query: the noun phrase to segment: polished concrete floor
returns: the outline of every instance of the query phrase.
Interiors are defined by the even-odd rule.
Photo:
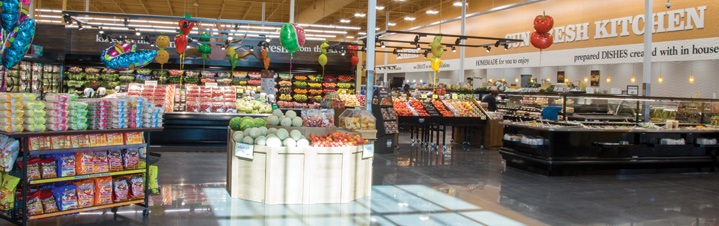
[[[372,196],[347,204],[297,205],[268,205],[229,198],[224,188],[226,163],[223,148],[206,148],[202,149],[182,148],[182,152],[170,152],[180,148],[166,147],[158,148],[163,155],[159,163],[162,194],[151,198],[151,215],[143,221],[141,207],[122,207],[116,216],[109,212],[100,211],[60,217],[33,222],[30,225],[178,225],[218,226],[233,225],[438,225],[682,225],[719,225],[719,174],[686,171],[668,173],[646,172],[619,172],[619,174],[548,177],[511,168],[505,169],[500,155],[496,151],[464,150],[458,146],[444,154],[425,151],[404,142],[398,153],[375,155]]]

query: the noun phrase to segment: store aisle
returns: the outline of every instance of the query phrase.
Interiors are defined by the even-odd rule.
[[[201,225],[205,226],[244,225],[479,225],[584,225],[607,224],[682,225],[719,225],[719,173],[630,174],[625,176],[607,175],[590,175],[567,177],[547,177],[512,169],[505,170],[497,151],[463,151],[458,147],[446,154],[442,166],[422,159],[437,156],[403,144],[398,155],[390,154],[376,155],[374,165],[373,196],[347,204],[289,205],[268,205],[229,198],[224,188],[226,161],[221,147],[215,150],[204,149],[200,152],[162,152],[163,157],[159,164],[162,195],[152,197],[152,211],[147,225]],[[137,207],[120,208],[117,220],[110,212],[93,212],[44,220],[31,225],[101,225],[105,226],[142,224],[141,209]]]

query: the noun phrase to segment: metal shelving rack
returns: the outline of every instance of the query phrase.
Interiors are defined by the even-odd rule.
[[[149,166],[159,161],[160,155],[151,153],[149,148],[150,138],[150,133],[153,132],[163,131],[162,127],[156,128],[138,128],[124,129],[61,131],[27,132],[10,133],[4,132],[0,132],[0,134],[15,138],[20,141],[20,156],[17,157],[22,159],[23,165],[27,166],[27,162],[31,154],[36,155],[55,153],[70,153],[87,151],[108,150],[135,148],[146,148],[145,169],[126,170],[115,172],[102,173],[36,180],[30,181],[27,180],[27,167],[22,168],[17,176],[21,178],[20,184],[22,200],[27,200],[28,194],[29,186],[57,182],[78,180],[91,178],[135,174],[144,174],[146,179],[143,181],[145,192],[144,199],[83,208],[38,215],[30,216],[25,213],[27,210],[26,202],[18,202],[15,209],[8,211],[0,212],[0,218],[17,225],[27,226],[29,221],[34,220],[58,216],[102,209],[110,209],[115,215],[118,208],[123,206],[136,205],[144,207],[143,216],[146,217],[149,215],[149,197],[151,193],[149,186]],[[129,132],[143,132],[145,143],[141,144],[119,145],[65,149],[43,150],[29,150],[30,145],[29,142],[31,137],[94,134],[123,133]],[[18,170],[13,170],[12,174]]]

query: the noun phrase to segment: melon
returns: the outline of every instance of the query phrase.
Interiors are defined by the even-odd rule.
[[[279,131],[275,128],[269,128],[267,132],[267,134],[273,134],[273,135],[277,133],[275,132]]]
[[[294,127],[301,127],[303,122],[302,118],[298,117],[296,117],[292,119],[292,121],[291,125]]]
[[[264,136],[259,136],[259,137],[255,139],[255,144],[258,145],[262,145],[262,146],[266,145],[266,139],[268,139]]]
[[[263,126],[259,128],[260,132],[262,136],[266,136],[268,133],[268,129],[265,127]]]
[[[292,119],[296,117],[297,117],[297,115],[295,111],[289,110],[285,112],[285,116]]]
[[[296,146],[296,142],[295,140],[291,138],[288,138],[284,140],[283,143],[285,147],[296,147],[297,145]]]
[[[280,129],[279,128],[276,134],[279,139],[283,140],[287,138],[288,138],[289,134],[287,130],[283,128]]]
[[[261,127],[266,125],[266,120],[263,118],[255,118],[254,121],[254,127]]]
[[[275,116],[279,117],[284,115],[280,109],[275,109],[272,113],[272,115],[276,115]]]
[[[279,138],[274,134],[269,134],[265,137],[269,139],[270,137],[274,137]]]
[[[243,140],[244,135],[242,131],[237,131],[235,132],[234,132],[233,136],[233,140],[236,142],[242,142]]]
[[[266,145],[269,147],[282,147],[282,141],[277,137],[268,137],[266,140]]]
[[[306,139],[299,139],[298,141],[297,139],[296,146],[302,148],[309,147],[310,145],[309,141]]]
[[[280,121],[279,117],[274,115],[272,115],[267,118],[267,121],[269,124],[270,125],[276,126],[279,125]]]
[[[299,140],[300,139],[302,135],[300,131],[298,130],[292,130],[289,135],[292,139],[297,140]]]
[[[229,125],[229,127],[233,130],[240,130],[241,126],[242,118],[240,117],[234,117],[230,120]]]
[[[252,145],[254,142],[253,138],[249,136],[245,136],[243,139],[243,143]]]
[[[249,136],[250,132],[250,130],[253,128],[247,128],[243,130],[243,135],[248,136]]]
[[[257,128],[252,128],[248,131],[250,131],[249,136],[253,138],[253,139],[259,137],[261,134],[260,130]]]
[[[240,124],[240,129],[245,130],[245,129],[254,127],[254,121],[250,118],[249,120],[243,119],[241,123]]]
[[[282,127],[291,127],[292,125],[292,120],[289,118],[285,118],[283,119],[282,119],[280,124],[281,124]]]

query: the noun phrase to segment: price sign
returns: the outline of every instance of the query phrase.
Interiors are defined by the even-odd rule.
[[[372,158],[374,154],[374,145],[372,144],[365,144],[363,147],[363,154],[362,152],[363,158]]]
[[[158,85],[158,81],[156,80],[146,80],[144,84],[147,85],[153,86],[157,86]]]
[[[428,98],[427,97],[427,95],[423,93],[422,95],[421,93],[421,98],[424,99]]]
[[[432,99],[436,99],[439,97],[435,94],[433,94],[432,97]]]
[[[242,143],[236,143],[235,146],[235,156],[240,158],[253,160],[253,147],[255,146],[251,145]]]
[[[419,118],[418,121],[420,123],[424,123],[425,119],[423,118]]]
[[[455,100],[458,99],[458,95],[456,93],[452,93],[451,95],[451,99]]]
[[[215,82],[207,82],[209,83],[205,83],[205,87],[208,87],[217,88],[218,86],[219,85]]]

